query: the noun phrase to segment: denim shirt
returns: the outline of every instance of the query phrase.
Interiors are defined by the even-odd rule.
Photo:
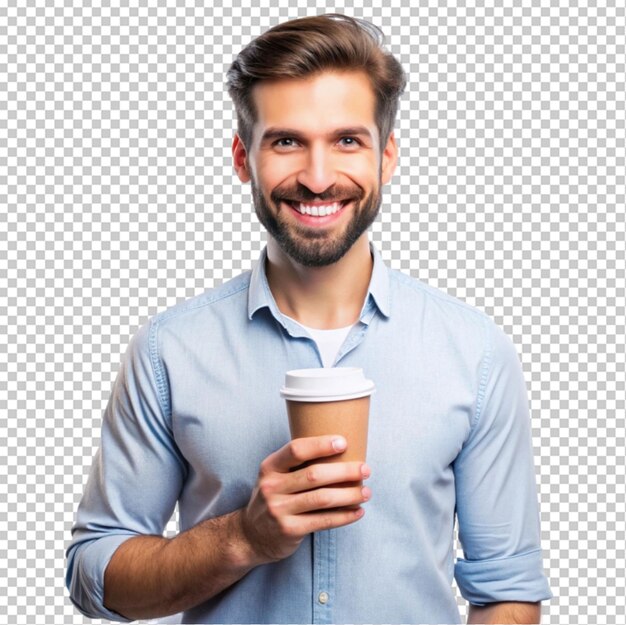
[[[370,243],[374,263],[369,288],[358,321],[347,336],[332,366],[358,366],[377,386],[371,399],[368,461],[373,473],[366,483],[373,492],[362,519],[346,527],[309,534],[290,558],[257,567],[216,597],[184,613],[182,622],[205,623],[459,623],[460,616],[451,583],[454,575],[462,595],[476,606],[499,601],[541,601],[552,597],[542,566],[539,516],[526,389],[518,356],[512,342],[485,314],[405,274],[388,268]],[[178,502],[180,531],[247,505],[262,461],[290,440],[285,403],[279,393],[286,370],[322,366],[319,350],[304,328],[280,313],[265,276],[266,248],[252,270],[154,316],[139,329],[128,346],[103,417],[101,441],[78,511],[68,552],[66,583],[75,606],[87,617],[128,621],[103,606],[103,579],[106,566],[119,544],[136,535],[161,535]],[[455,560],[455,521],[464,557]]]

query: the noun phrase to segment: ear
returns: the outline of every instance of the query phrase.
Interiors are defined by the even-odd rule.
[[[232,145],[233,166],[241,182],[245,183],[249,182],[251,178],[249,169],[246,149],[238,133],[234,137]]]
[[[381,183],[386,184],[390,181],[394,173],[397,164],[398,156],[398,149],[395,138],[394,132],[392,131],[382,154],[381,173]]]

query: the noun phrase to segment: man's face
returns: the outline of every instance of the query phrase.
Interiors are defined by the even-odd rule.
[[[367,76],[360,72],[325,72],[306,79],[293,79],[260,83],[254,89],[253,95],[258,113],[250,149],[246,155],[236,137],[233,149],[240,179],[251,181],[254,206],[258,218],[286,255],[304,266],[317,267],[335,263],[344,255],[375,220],[381,204],[381,186],[391,178],[396,160],[395,138],[391,137],[381,158],[380,142],[375,119],[375,96]]]

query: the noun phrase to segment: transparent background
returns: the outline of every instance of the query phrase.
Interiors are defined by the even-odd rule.
[[[250,190],[234,177],[230,157],[234,113],[224,87],[225,70],[241,47],[270,26],[291,17],[343,11],[378,23],[410,76],[396,127],[401,162],[370,235],[389,264],[486,311],[514,340],[527,373],[546,568],[555,597],[543,606],[543,623],[623,623],[626,617],[625,462],[626,17],[623,1],[424,1],[346,4],[281,0],[264,9],[259,1],[210,5],[200,1],[72,2],[0,0],[0,550],[0,620],[9,624],[88,622],[72,607],[64,587],[64,556],[74,515],[99,439],[100,419],[122,356],[132,335],[151,315],[250,268],[266,239],[251,207]]]

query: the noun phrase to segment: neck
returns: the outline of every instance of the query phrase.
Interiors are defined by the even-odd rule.
[[[269,286],[280,311],[307,326],[320,329],[329,329],[345,327],[354,323],[358,320],[370,282],[373,266],[367,233],[364,233],[338,262],[324,267],[307,267],[300,265],[284,254],[272,237],[268,238],[266,270]]]

